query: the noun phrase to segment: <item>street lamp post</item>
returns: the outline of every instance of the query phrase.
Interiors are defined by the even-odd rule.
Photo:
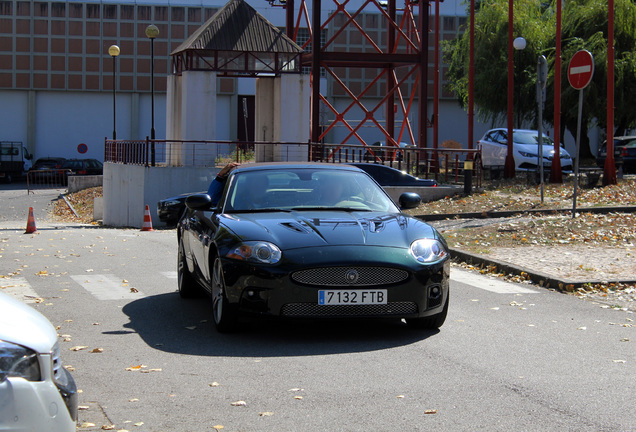
[[[116,140],[116,58],[120,53],[120,48],[116,45],[111,45],[108,50],[109,55],[113,58],[113,79],[112,81],[113,91],[113,140]]]
[[[520,36],[513,40],[513,44],[514,48],[517,52],[517,78],[517,104],[517,128],[521,128],[521,89],[522,85],[521,80],[521,64],[520,59],[521,55],[521,51],[526,48],[526,39]]]
[[[151,137],[151,165],[155,167],[155,144],[154,142],[155,138],[154,115],[154,40],[159,34],[159,30],[157,26],[152,24],[146,27],[145,32],[146,36],[150,39],[151,43]]]

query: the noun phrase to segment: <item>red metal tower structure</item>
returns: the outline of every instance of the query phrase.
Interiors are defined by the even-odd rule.
[[[360,134],[362,127],[373,126],[383,134],[387,146],[398,146],[401,141],[409,142],[421,148],[427,148],[428,112],[427,108],[428,92],[429,0],[405,0],[402,8],[398,9],[396,0],[362,0],[355,12],[346,9],[353,2],[349,0],[312,0],[310,14],[307,0],[301,0],[296,12],[293,0],[280,1],[286,9],[287,34],[308,51],[302,57],[302,65],[311,69],[311,142],[322,142],[333,128],[345,126],[347,133],[337,144],[356,144],[369,145]],[[321,87],[320,78],[321,71],[331,78],[332,84],[348,102],[337,107],[329,101]],[[363,48],[358,53],[345,49],[337,42],[353,35],[362,42]],[[357,89],[348,84],[343,72],[356,69],[355,76],[365,76],[364,84]],[[381,22],[378,27],[383,31],[368,32],[364,20],[370,14],[375,14]],[[307,28],[310,37],[303,43],[298,41],[299,29]],[[323,7],[323,1],[333,5],[333,10],[324,19],[321,14]],[[321,110],[329,116],[330,121],[321,123]],[[322,34],[326,34],[325,41],[321,43]],[[361,113],[363,118],[352,119]]]

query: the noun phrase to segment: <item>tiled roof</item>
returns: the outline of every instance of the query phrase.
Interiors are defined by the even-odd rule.
[[[192,50],[203,51],[225,51],[298,54],[304,52],[301,48],[248,4],[243,0],[231,0],[178,47],[171,54],[176,54],[180,52]]]

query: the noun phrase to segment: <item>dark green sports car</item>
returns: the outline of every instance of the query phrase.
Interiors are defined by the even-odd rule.
[[[186,199],[186,210],[178,224],[178,284],[181,297],[195,296],[203,288],[212,298],[212,313],[217,330],[222,332],[234,330],[240,316],[274,316],[290,318],[403,318],[411,327],[434,329],[444,324],[449,305],[449,253],[445,240],[433,227],[404,213],[369,175],[356,167],[334,164],[288,163],[284,164],[249,164],[238,167],[230,173],[218,203],[207,194],[193,194]],[[419,205],[420,197],[413,193],[405,193],[399,198],[402,209]]]

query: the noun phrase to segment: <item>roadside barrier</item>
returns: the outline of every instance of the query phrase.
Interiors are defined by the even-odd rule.
[[[30,193],[34,190],[39,189],[57,189],[67,187],[69,170],[51,169],[49,170],[35,170],[27,172],[27,192]]]

